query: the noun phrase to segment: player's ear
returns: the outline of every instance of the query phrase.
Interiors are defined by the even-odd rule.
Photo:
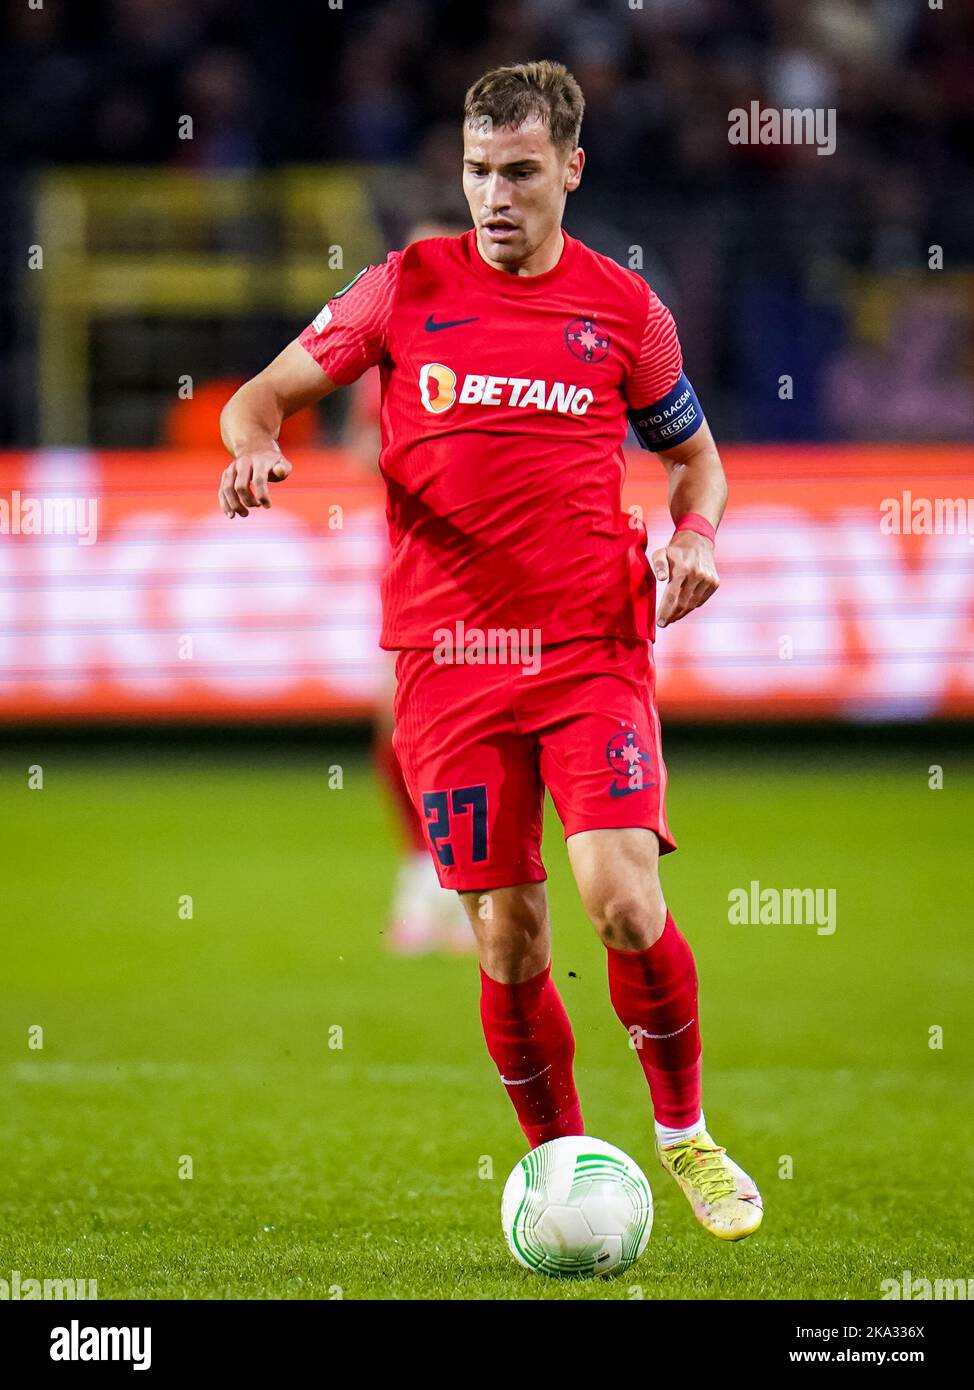
[[[585,160],[583,148],[579,147],[572,152],[566,167],[566,177],[565,186],[566,192],[574,191],[579,185]]]

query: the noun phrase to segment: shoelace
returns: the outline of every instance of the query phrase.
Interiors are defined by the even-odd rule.
[[[677,1174],[690,1178],[703,1194],[708,1202],[714,1202],[737,1191],[735,1181],[721,1162],[721,1157],[726,1151],[722,1146],[699,1146],[689,1139],[671,1158],[672,1168]]]

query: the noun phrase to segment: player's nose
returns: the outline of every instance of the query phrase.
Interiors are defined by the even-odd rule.
[[[490,177],[485,192],[485,216],[502,215],[510,206],[510,186],[508,182],[495,174]]]

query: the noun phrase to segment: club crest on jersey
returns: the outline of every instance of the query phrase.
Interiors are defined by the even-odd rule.
[[[565,330],[565,342],[574,356],[588,363],[596,363],[602,361],[607,356],[611,339],[598,325],[593,318],[576,318],[569,322]]]
[[[655,785],[655,781],[651,776],[651,760],[649,754],[640,745],[637,733],[633,730],[621,730],[610,738],[606,748],[606,757],[616,779],[609,786],[610,797],[619,798]]]
[[[456,399],[456,374],[448,367],[439,363],[429,363],[423,365],[420,371],[419,382],[422,403],[425,409],[431,413],[441,413],[449,409]]]

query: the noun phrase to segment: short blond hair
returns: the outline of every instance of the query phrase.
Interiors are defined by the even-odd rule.
[[[464,107],[464,124],[470,124],[486,117],[496,126],[517,128],[532,116],[538,117],[548,126],[552,143],[562,152],[572,151],[578,146],[584,109],[584,97],[576,79],[564,65],[546,60],[496,68],[485,73],[467,90]]]

